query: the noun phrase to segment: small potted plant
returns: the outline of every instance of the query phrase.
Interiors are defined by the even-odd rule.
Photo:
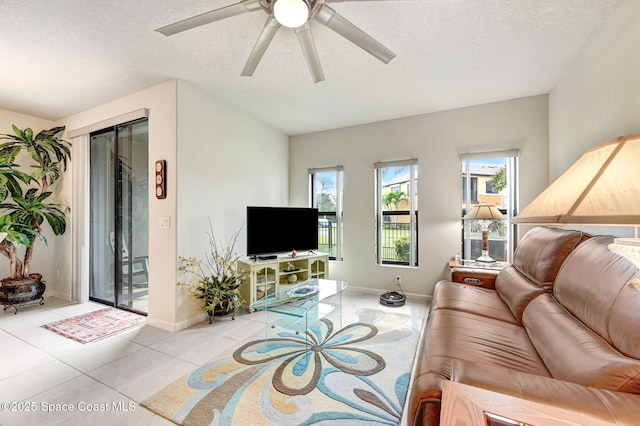
[[[46,287],[41,274],[31,273],[30,268],[37,239],[47,244],[42,227],[46,221],[56,236],[66,232],[66,213],[69,207],[49,201],[55,190],[53,184],[63,175],[71,156],[70,143],[58,137],[64,130],[63,126],[43,130],[35,135],[31,128],[21,129],[13,125],[13,134],[0,134],[0,163],[0,235],[4,235],[4,239],[0,242],[0,253],[10,260],[10,276],[3,279],[0,288],[0,304],[14,307],[16,313],[20,307],[29,301],[41,298],[40,303],[44,303],[42,296]],[[21,165],[16,163],[16,159],[21,152],[26,152],[31,160],[31,174],[22,171],[26,164]],[[24,257],[20,258],[18,251],[24,245]]]
[[[210,223],[210,230],[207,234],[209,241],[209,251],[205,253],[204,260],[194,257],[179,256],[179,273],[185,279],[178,282],[178,286],[186,289],[197,298],[204,300],[204,307],[209,319],[209,323],[213,322],[213,317],[231,314],[233,320],[235,316],[235,310],[245,304],[238,289],[246,275],[237,269],[238,254],[234,250],[240,231],[234,233],[226,246],[216,240]]]

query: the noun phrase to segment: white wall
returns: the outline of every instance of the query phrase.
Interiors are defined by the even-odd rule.
[[[177,255],[202,256],[207,242],[205,233],[208,229],[208,218],[212,221],[216,235],[226,241],[232,232],[243,226],[246,204],[286,204],[288,199],[288,138],[253,118],[218,101],[213,97],[182,81],[172,80],[64,120],[68,129],[75,129],[141,108],[149,108],[149,180],[153,182],[154,164],[157,159],[167,160],[167,199],[159,200],[153,195],[154,185],[150,185],[149,204],[149,247],[150,274],[148,323],[172,331],[178,330],[202,319],[202,311],[196,300],[177,288]],[[159,230],[160,217],[170,217],[171,230]],[[239,240],[238,252],[244,253],[244,233]]]
[[[66,265],[60,265],[59,256],[64,250],[63,237],[58,237],[52,232],[49,226],[45,224],[43,231],[48,243],[47,247],[37,239],[31,268],[31,272],[41,273],[47,285],[47,295],[70,299],[69,285],[65,282],[64,272]],[[55,127],[55,123],[50,121],[22,114],[0,109],[0,133],[13,135],[12,124],[21,129],[29,127],[36,133],[42,130]],[[7,277],[9,273],[9,261],[3,255],[0,259],[0,278]],[[55,184],[60,187],[64,186],[64,177]],[[23,257],[24,248],[19,251]],[[56,202],[66,202],[57,198]],[[31,173],[26,168],[24,172]]]
[[[608,17],[600,30],[566,70],[564,76],[549,95],[549,132],[550,136],[549,161],[550,183],[557,178],[586,151],[596,144],[615,137],[640,132],[640,56],[637,49],[640,44],[640,2],[636,0],[627,0]],[[579,227],[591,233],[621,236],[633,236],[633,227]]]
[[[175,227],[168,231],[158,229],[159,217],[169,217],[175,222],[177,197],[176,193],[176,97],[177,83],[174,79],[81,113],[70,116],[60,122],[66,126],[67,131],[77,129],[143,108],[149,108],[149,183],[153,182],[154,164],[157,159],[165,159],[169,165],[167,169],[167,199],[157,200],[153,194],[154,186],[150,184],[149,203],[149,261],[150,265],[148,323],[167,329],[173,329],[177,313],[179,309],[176,302],[176,231]],[[71,277],[71,255],[66,253],[57,260],[61,265],[65,265]],[[76,161],[80,161],[86,152],[87,146],[73,146]],[[85,176],[74,176],[77,185]],[[77,216],[72,212],[72,220],[78,220]],[[88,286],[83,280],[77,285]],[[68,189],[71,198],[72,187]]]
[[[290,204],[305,206],[308,202],[308,179],[307,172],[309,168],[342,165],[344,169],[344,262],[331,262],[330,278],[347,280],[354,286],[381,289],[393,288],[393,276],[401,273],[405,292],[429,296],[436,281],[448,275],[447,260],[460,251],[461,167],[458,154],[520,148],[520,203],[527,204],[548,185],[548,119],[547,96],[537,96],[496,103],[292,137],[290,143]],[[374,162],[415,158],[419,160],[419,268],[406,268],[375,266],[375,215]]]
[[[627,0],[607,18],[599,31],[583,50],[579,53],[558,84],[549,94],[550,159],[550,182],[559,176],[589,148],[603,141],[622,135],[640,132],[640,55],[638,49],[640,42],[640,2],[636,0]]]
[[[246,254],[246,234],[244,226],[247,205],[288,205],[288,137],[243,112],[232,108],[181,80],[178,84],[178,143],[177,148],[178,188],[177,215],[178,255],[202,257],[208,246],[209,219],[217,240],[221,240],[226,244],[231,237],[232,233],[242,229],[236,248],[240,255]],[[202,304],[183,292],[178,297],[185,303],[177,318],[180,327],[202,320]]]

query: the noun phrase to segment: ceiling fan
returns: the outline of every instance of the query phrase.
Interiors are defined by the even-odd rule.
[[[171,35],[227,18],[248,12],[263,11],[269,15],[265,25],[242,71],[241,76],[252,76],[266,50],[281,26],[292,28],[295,32],[315,84],[325,79],[320,61],[311,31],[310,21],[314,20],[326,26],[347,39],[386,64],[397,55],[374,39],[335,11],[327,3],[347,1],[364,1],[362,0],[242,0],[240,2],[191,17],[155,30],[167,36]]]

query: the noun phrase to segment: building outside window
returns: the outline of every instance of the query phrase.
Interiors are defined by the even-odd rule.
[[[487,153],[465,154],[461,155],[462,171],[462,218],[475,205],[484,203],[494,205],[505,215],[505,220],[493,220],[489,225],[489,256],[498,261],[511,261],[514,248],[514,230],[511,221],[517,211],[517,188],[518,150],[510,150]],[[476,259],[481,255],[482,247],[482,225],[480,221],[470,220],[462,220],[462,258],[467,259]],[[468,192],[467,188],[473,189]]]
[[[418,165],[416,159],[402,161],[375,163],[377,201],[376,242],[377,264],[393,265],[418,266],[418,261]]]
[[[342,217],[342,203],[343,171],[341,166],[334,167],[313,169],[309,169],[310,182],[311,206],[318,209],[318,241],[319,245],[318,250],[330,254],[330,259],[337,260],[342,260],[342,238],[343,234]]]
[[[470,198],[470,203],[474,204],[478,204],[478,193],[477,186],[478,178],[473,176],[472,175],[468,181],[463,172],[462,183],[463,200],[467,200],[468,195]],[[469,194],[468,188],[472,188]]]

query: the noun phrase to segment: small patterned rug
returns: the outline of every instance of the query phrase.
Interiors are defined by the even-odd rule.
[[[412,327],[408,315],[363,308],[357,311],[352,322],[339,329],[333,325],[339,323],[330,317],[324,318],[310,327],[306,334],[277,329],[267,337],[264,332],[256,335],[247,343],[206,364],[160,391],[141,404],[179,425],[272,425],[359,424],[396,425],[400,423],[407,394],[419,331]]]
[[[105,308],[85,314],[43,325],[43,327],[63,336],[77,341],[83,343],[87,343],[99,340],[108,337],[125,330],[144,324],[146,317],[119,309],[111,308]]]

